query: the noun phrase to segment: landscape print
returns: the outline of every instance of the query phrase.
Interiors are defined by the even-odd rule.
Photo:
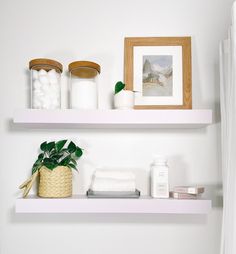
[[[144,55],[143,58],[143,96],[172,96],[173,94],[173,56],[171,55]]]

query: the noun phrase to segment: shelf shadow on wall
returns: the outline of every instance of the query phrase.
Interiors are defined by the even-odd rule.
[[[217,184],[211,184],[203,183],[200,185],[205,187],[205,193],[203,195],[204,199],[207,199],[212,200],[212,207],[215,208],[222,208],[223,206],[223,198],[222,185],[221,183]]]

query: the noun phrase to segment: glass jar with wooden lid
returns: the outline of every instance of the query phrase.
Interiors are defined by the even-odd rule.
[[[31,74],[31,108],[36,109],[57,109],[61,108],[61,74],[63,70],[62,64],[54,60],[42,58],[34,59],[29,62],[29,67]]]
[[[94,62],[86,61],[76,61],[71,63],[70,63],[68,67],[70,76],[69,78],[70,88],[70,108],[77,109],[98,109],[98,77],[100,73],[101,69],[100,70],[100,65]]]

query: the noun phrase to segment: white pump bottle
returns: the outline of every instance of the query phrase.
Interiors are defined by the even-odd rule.
[[[166,157],[162,156],[158,156],[156,155],[152,164],[151,165],[151,196],[154,198],[169,198],[169,176],[168,178],[169,171],[168,173],[169,170]]]

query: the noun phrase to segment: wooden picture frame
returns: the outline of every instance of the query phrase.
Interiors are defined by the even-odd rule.
[[[192,109],[192,89],[191,66],[191,37],[127,37],[125,40],[125,67],[124,78],[127,89],[137,91],[135,94],[135,109]]]

